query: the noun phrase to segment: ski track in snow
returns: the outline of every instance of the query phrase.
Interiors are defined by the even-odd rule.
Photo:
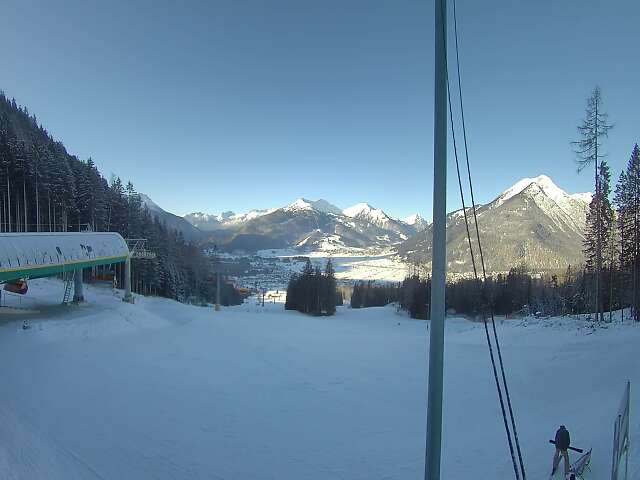
[[[0,363],[4,366],[0,403],[0,478],[106,479],[422,479],[425,431],[428,323],[409,319],[391,307],[356,310],[341,307],[335,317],[317,318],[283,311],[281,303],[258,307],[254,300],[216,313],[210,309],[188,306],[164,299],[138,297],[135,305],[125,304],[108,289],[88,287],[86,306],[58,306],[63,286],[56,280],[30,281],[29,295],[20,303],[39,312],[0,313]],[[609,478],[613,422],[627,378],[632,382],[632,444],[629,478],[640,478],[640,452],[637,448],[640,366],[636,351],[640,338],[640,326],[627,324],[598,328],[580,319],[527,319],[498,322],[528,478],[548,478],[554,449],[547,443],[560,423],[568,425],[575,446],[594,449],[591,479]],[[461,319],[447,320],[442,479],[513,478],[482,325]],[[23,332],[21,325],[24,318],[30,319],[31,328]]]

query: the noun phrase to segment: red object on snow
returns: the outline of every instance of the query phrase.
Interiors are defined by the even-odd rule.
[[[4,284],[4,289],[6,291],[23,295],[27,293],[28,289],[28,285],[26,280],[18,280],[14,281],[8,282]]]

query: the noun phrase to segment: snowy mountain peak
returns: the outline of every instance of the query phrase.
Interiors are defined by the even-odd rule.
[[[238,214],[232,211],[227,211],[217,214],[208,214],[201,212],[194,212],[184,216],[185,220],[204,231],[210,231],[220,229],[232,228],[258,217],[271,213],[277,209],[267,209],[265,210],[252,210],[246,213]]]
[[[568,202],[578,201],[582,203],[589,203],[591,200],[591,193],[579,193],[570,195],[555,184],[549,176],[542,175],[532,178],[524,178],[516,183],[511,187],[503,192],[497,199],[498,206],[514,196],[526,191],[532,191],[534,192],[541,191],[561,207]]]
[[[209,216],[203,212],[199,211],[197,212],[193,212],[189,214],[195,218],[203,218],[207,216]]]
[[[429,221],[425,219],[418,213],[415,213],[401,220],[401,222],[412,227],[417,233],[425,229],[429,226]]]
[[[415,213],[401,220],[408,225],[414,225],[423,221],[423,218],[417,213]]]
[[[555,185],[551,178],[545,175],[539,175],[538,177],[530,178],[523,178],[501,194],[498,198],[503,202],[522,192],[533,184],[541,188],[546,194],[552,198],[561,197],[567,194],[561,189]]]
[[[392,231],[398,234],[403,238],[416,233],[416,229],[419,230],[423,228],[423,225],[409,225],[401,221],[396,220],[387,215],[383,210],[375,208],[367,203],[359,203],[342,211],[343,215],[352,219],[368,224],[373,225],[382,229]]]
[[[233,217],[237,215],[232,211],[228,211],[218,214],[207,214],[203,212],[194,212],[187,215],[194,221],[220,221],[220,222]]]
[[[297,200],[290,204],[285,207],[285,210],[309,210],[313,209],[311,203],[306,200],[302,198],[297,199]]]
[[[314,200],[308,200],[303,198],[299,198],[294,202],[286,207],[285,208],[286,211],[313,210],[319,211],[325,213],[329,213],[337,215],[341,213],[340,209],[323,199]]]
[[[359,203],[343,210],[342,212],[345,216],[353,218],[356,217],[367,218],[379,221],[382,220],[389,219],[388,215],[381,209],[377,209],[373,207],[367,203]]]
[[[534,178],[524,178],[505,191],[490,204],[492,208],[499,207],[513,197],[520,196],[534,202],[544,213],[548,218],[553,220],[558,228],[563,229],[562,225],[568,226],[580,235],[584,227],[586,208],[591,199],[591,194],[587,193],[569,194],[560,188],[545,174]]]

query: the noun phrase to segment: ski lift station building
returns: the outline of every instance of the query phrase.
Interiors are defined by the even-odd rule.
[[[130,299],[130,252],[126,242],[118,233],[110,232],[23,232],[19,233],[0,233],[0,283],[25,279],[25,280],[50,276],[75,271],[75,285],[74,300],[81,301],[83,296],[82,291],[82,269],[103,265],[122,263],[126,263],[125,282],[125,299]]]

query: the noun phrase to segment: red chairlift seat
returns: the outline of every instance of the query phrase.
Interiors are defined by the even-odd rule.
[[[3,289],[6,291],[14,293],[23,295],[27,293],[28,289],[28,285],[26,279],[21,279],[19,280],[10,281],[5,283]]]

